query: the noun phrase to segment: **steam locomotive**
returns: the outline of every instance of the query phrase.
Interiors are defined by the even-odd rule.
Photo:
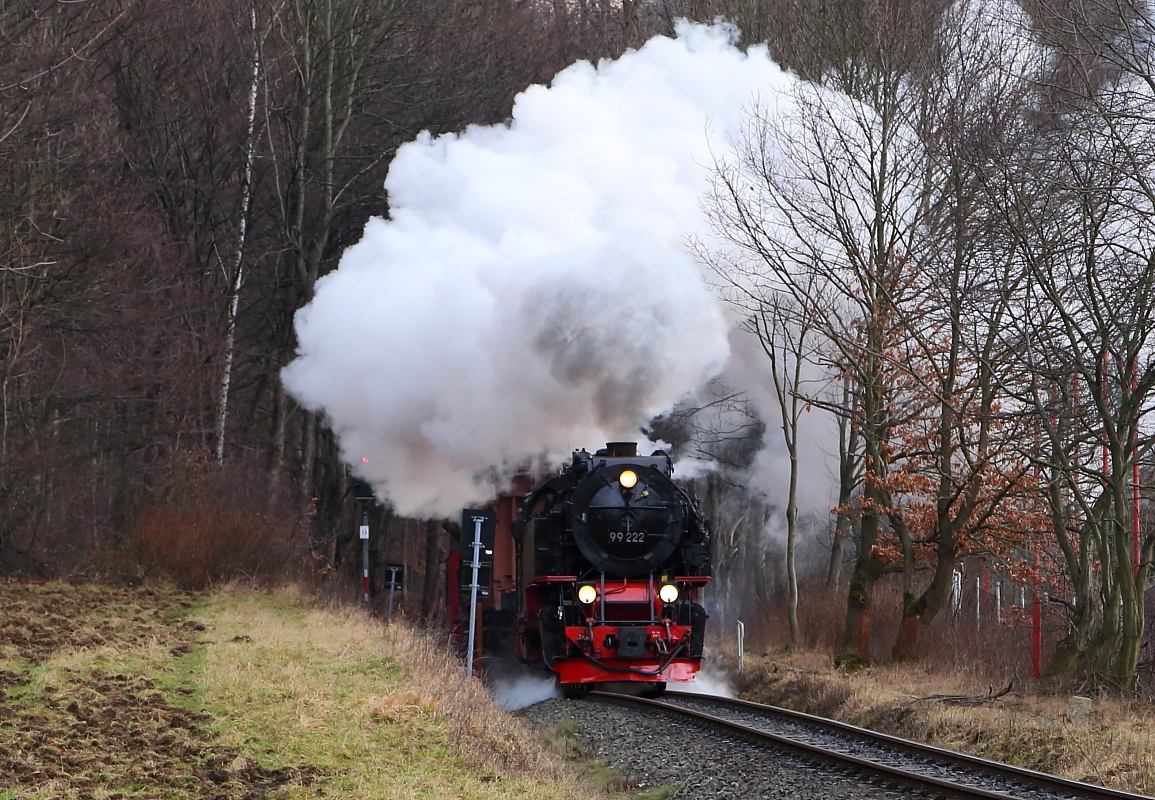
[[[514,654],[523,662],[552,669],[566,696],[577,696],[605,682],[630,682],[647,694],[659,694],[669,681],[691,681],[700,667],[707,614],[699,601],[700,590],[710,579],[710,534],[697,501],[672,480],[672,462],[663,450],[639,457],[636,442],[613,442],[592,454],[578,450],[561,473],[528,490],[525,484],[502,496],[483,517],[470,510],[463,515],[461,555],[456,564],[458,586],[470,583],[470,522],[492,521],[492,537],[479,552],[487,555],[479,582],[481,642],[489,655]],[[462,622],[462,595],[458,595],[457,619]]]

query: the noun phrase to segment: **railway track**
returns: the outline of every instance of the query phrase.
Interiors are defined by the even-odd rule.
[[[1062,778],[882,734],[846,724],[785,709],[716,696],[669,692],[657,700],[596,691],[589,696],[616,704],[680,715],[707,726],[860,775],[872,785],[901,785],[939,796],[955,798],[994,798],[998,800],[1070,800],[1077,797],[1092,800],[1140,800],[1144,796]]]

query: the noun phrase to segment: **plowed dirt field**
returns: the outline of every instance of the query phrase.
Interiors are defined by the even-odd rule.
[[[170,589],[0,582],[0,800],[30,796],[109,800],[133,798],[203,798],[222,800],[265,798],[287,783],[311,785],[318,771],[310,767],[269,770],[235,749],[218,745],[212,716],[200,709],[195,677],[198,654],[206,637],[205,626],[194,619],[196,596]]]

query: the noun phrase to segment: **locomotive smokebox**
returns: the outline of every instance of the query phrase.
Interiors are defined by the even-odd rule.
[[[637,456],[637,442],[608,442],[605,449],[605,456],[613,458],[629,458]]]

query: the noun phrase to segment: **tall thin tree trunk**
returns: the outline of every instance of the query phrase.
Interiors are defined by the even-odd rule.
[[[313,488],[314,462],[316,450],[316,415],[314,411],[304,410],[301,429],[301,465],[300,488],[300,499],[306,510],[310,507],[313,497]]]
[[[838,588],[843,567],[845,544],[853,523],[854,515],[851,505],[854,490],[857,483],[857,465],[856,454],[858,442],[856,426],[851,422],[852,408],[851,379],[849,375],[843,380],[843,410],[839,420],[839,488],[838,511],[832,542],[826,578],[827,590],[833,590]]]
[[[220,402],[217,426],[216,458],[218,464],[223,464],[228,413],[228,400],[233,368],[239,298],[244,278],[243,260],[251,196],[251,184],[256,148],[255,128],[257,99],[260,70],[260,53],[257,32],[256,9],[250,11],[253,39],[253,64],[249,100],[246,161],[242,185],[242,199],[238,225],[237,241],[233,261],[224,358],[220,387]]]
[[[274,378],[273,416],[271,437],[272,443],[269,452],[269,462],[268,469],[274,492],[279,484],[284,461],[286,441],[286,424],[288,399],[281,379],[278,373]]]
[[[792,448],[791,457],[789,498],[787,509],[787,532],[786,565],[788,602],[787,609],[791,647],[798,647],[801,643],[801,636],[798,618],[798,605],[799,597],[796,564],[797,517],[798,513],[796,498],[797,493],[798,471],[796,448]]]
[[[6,460],[8,453],[8,443],[10,412],[9,393],[9,377],[6,375],[0,385],[0,407],[2,407],[2,424],[0,424],[0,457]]]

